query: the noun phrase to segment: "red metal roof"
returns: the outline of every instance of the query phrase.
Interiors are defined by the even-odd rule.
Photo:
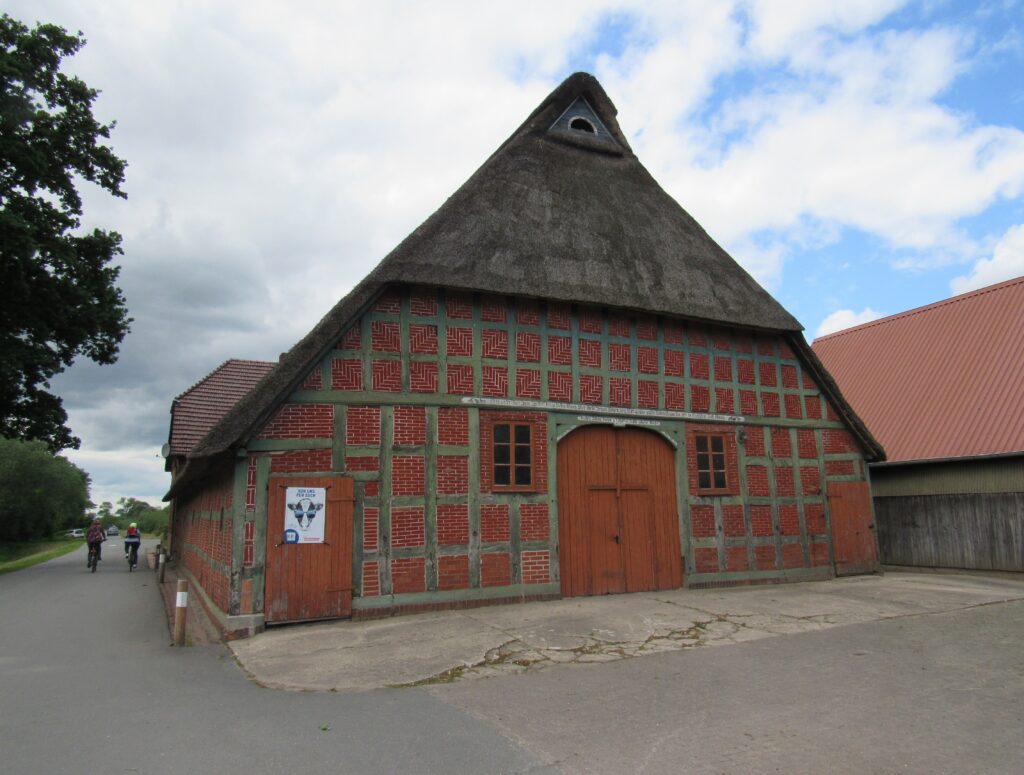
[[[1024,276],[816,339],[812,346],[850,404],[887,451],[889,462],[931,460],[1024,452]]]
[[[272,362],[230,359],[176,398],[172,406],[170,441],[172,455],[187,455],[220,419],[276,365]]]

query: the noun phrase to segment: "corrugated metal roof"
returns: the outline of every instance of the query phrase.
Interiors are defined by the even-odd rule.
[[[187,455],[220,419],[275,366],[273,362],[230,359],[176,398],[172,406],[170,438],[171,455]]]
[[[812,347],[837,382],[844,396],[886,449],[889,462],[943,459],[1024,452],[1024,276],[816,339]]]

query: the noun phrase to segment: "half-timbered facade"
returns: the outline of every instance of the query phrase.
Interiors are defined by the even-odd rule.
[[[800,326],[662,191],[634,157],[615,120],[614,108],[593,78],[579,74],[568,79],[452,198],[358,286],[194,447],[181,455],[172,489],[174,551],[207,560],[188,567],[226,631],[237,633],[275,622],[384,614],[435,607],[696,586],[823,578],[877,567],[866,462],[884,457],[881,449],[847,405],[800,333]],[[326,493],[324,542],[292,544],[281,535],[297,487],[319,487]]]

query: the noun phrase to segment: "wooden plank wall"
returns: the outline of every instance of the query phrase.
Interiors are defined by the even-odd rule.
[[[1006,571],[1024,571],[1024,492],[1007,493],[954,494],[896,497],[878,497],[874,499],[882,564]]]

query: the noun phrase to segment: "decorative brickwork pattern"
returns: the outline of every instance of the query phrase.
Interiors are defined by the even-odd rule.
[[[450,293],[445,303],[447,317],[451,319],[461,319],[468,320],[473,318],[473,303],[472,299],[469,295],[456,293]]]
[[[603,401],[603,378],[596,375],[581,375],[580,380],[580,400],[585,403],[594,404],[601,404]]]
[[[362,362],[354,359],[332,359],[332,388],[339,390],[350,390],[357,391],[363,389],[362,374]]]
[[[322,389],[323,385],[323,376],[321,368],[317,367],[310,371],[301,384],[300,389],[305,390],[317,391]]]
[[[553,335],[548,337],[548,362],[552,364],[565,365],[571,365],[572,359],[571,338],[564,336],[555,336]]]
[[[600,340],[583,339],[579,339],[578,361],[580,366],[591,368],[601,368],[602,361],[601,352],[601,344]]]
[[[548,399],[554,401],[572,401],[572,375],[568,372],[548,372]]]
[[[409,325],[409,332],[410,352],[418,354],[436,354],[438,351],[438,331],[436,325]]]
[[[622,406],[627,407],[632,405],[632,383],[630,379],[624,378],[611,377],[609,380],[609,393],[610,403],[615,406]]]
[[[516,396],[520,398],[537,399],[541,398],[541,384],[540,371],[535,369],[516,369]]]
[[[471,395],[473,392],[473,366],[466,364],[453,364],[449,363],[447,367],[447,393],[452,394]]]
[[[432,317],[437,315],[438,305],[435,291],[415,290],[410,295],[410,310],[413,315],[419,316]]]
[[[540,338],[538,334],[530,332],[525,332],[519,331],[516,336],[516,360],[520,362],[530,362],[532,363],[540,361]]]
[[[438,390],[438,367],[437,363],[431,362],[411,361],[409,365],[410,371],[410,387],[413,393],[436,393]]]
[[[508,395],[508,371],[507,367],[489,366],[483,366],[482,371],[482,387],[484,396],[505,397]]]
[[[503,300],[493,297],[485,297],[482,300],[482,307],[481,316],[484,321],[505,323],[507,320],[507,311]]]
[[[395,353],[400,352],[400,348],[401,341],[398,323],[385,321],[373,321],[371,325],[371,345],[374,352],[388,352]]]
[[[372,382],[374,391],[385,392],[401,392],[401,360],[373,360],[372,365]]]
[[[387,292],[381,296],[375,304],[373,308],[375,312],[394,314],[399,314],[401,311],[401,296],[395,292]]]
[[[685,385],[676,383],[666,383],[665,388],[665,405],[667,409],[678,410],[685,410]]]
[[[449,357],[471,357],[473,353],[473,334],[472,329],[460,327],[448,327],[446,334],[446,352]]]
[[[361,349],[361,331],[358,323],[346,331],[339,343],[339,349],[356,351]]]
[[[614,343],[609,345],[609,360],[610,368],[615,371],[630,371],[632,367],[631,362],[630,346],[626,344],[616,344]]]
[[[519,325],[536,326],[540,324],[540,307],[537,301],[530,299],[519,299],[516,303],[516,320]]]
[[[508,331],[501,329],[484,329],[482,336],[482,349],[484,358],[507,360],[508,356]]]

